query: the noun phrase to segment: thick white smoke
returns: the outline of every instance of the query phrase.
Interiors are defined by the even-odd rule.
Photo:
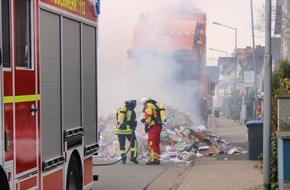
[[[192,116],[197,113],[196,102],[200,100],[193,95],[199,90],[198,84],[191,82],[179,83],[174,76],[180,69],[180,65],[161,58],[157,59],[152,59],[148,58],[137,64],[132,60],[127,58],[127,51],[132,45],[134,27],[141,13],[152,12],[156,12],[158,8],[159,2],[180,2],[177,0],[127,0],[123,1],[111,0],[105,0],[101,2],[101,14],[99,20],[98,76],[98,116],[102,115],[106,116],[111,113],[114,113],[119,106],[123,105],[124,101],[130,99],[135,99],[139,100],[145,96],[149,96],[161,103],[172,106],[186,112],[190,112]],[[239,41],[247,42],[251,43],[251,34],[249,33],[248,40],[242,40],[242,35],[246,34],[240,29],[240,25],[244,26],[246,31],[250,31],[250,18],[239,23],[239,19],[250,16],[249,7],[249,3],[244,3],[246,0],[238,0],[234,2],[232,0],[222,0],[218,1],[206,0],[190,0],[196,7],[207,13],[207,44],[215,43],[209,47],[225,50],[229,52],[234,48],[234,36],[232,31],[221,27],[211,25],[211,21],[219,21],[238,28],[239,36]],[[228,10],[230,16],[222,17],[220,13]],[[226,5],[231,5],[234,3],[235,8],[231,9]],[[227,50],[220,47],[226,45]],[[243,15],[236,15],[241,11]],[[222,42],[214,42],[223,39]]]
[[[125,100],[132,99],[140,100],[143,96],[148,96],[154,99],[158,102],[180,109],[182,111],[189,112],[193,116],[198,109],[195,106],[198,98],[193,96],[198,89],[198,85],[192,81],[182,82],[176,81],[176,76],[180,71],[181,65],[167,59],[160,57],[146,57],[137,63],[135,60],[127,59],[127,51],[132,45],[134,27],[140,14],[144,12],[144,7],[137,12],[136,7],[140,6],[140,1],[130,1],[127,8],[123,5],[117,9],[116,6],[110,6],[114,2],[106,1],[102,4],[103,9],[100,18],[100,33],[99,38],[100,42],[98,68],[98,107],[99,115],[107,115],[114,112],[118,107],[122,105]],[[158,31],[148,34],[148,40],[151,44],[160,37],[156,35]],[[155,9],[150,8],[150,2],[146,3],[151,11],[156,12],[159,4],[154,1]],[[165,39],[162,43],[171,43]],[[117,14],[108,15],[108,12]],[[167,46],[167,44],[162,45]]]

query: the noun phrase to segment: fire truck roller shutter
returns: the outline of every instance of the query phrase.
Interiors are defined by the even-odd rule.
[[[62,75],[63,87],[62,85],[63,95],[62,99],[63,103],[63,130],[71,129],[74,128],[81,127],[81,115],[82,117],[81,107],[81,48],[80,23],[76,21],[64,17],[63,20],[63,40],[62,38],[63,44],[63,68]]]
[[[41,76],[40,80],[41,82],[40,86],[41,100],[41,118],[42,136],[42,154],[43,160],[49,160],[61,156],[62,152],[61,141],[61,78],[60,80],[61,74],[60,51],[60,16],[44,10],[41,10],[40,15],[40,47],[41,55],[40,59],[41,65],[40,76]]]
[[[97,49],[96,38],[96,31],[97,33],[96,27],[90,26],[83,23],[83,32],[82,36],[83,44],[83,97],[83,123],[85,135],[85,146],[94,144],[98,141],[96,141],[97,130],[96,125],[97,112],[96,109],[97,101],[96,93],[97,95],[96,68],[96,53]]]
[[[62,99],[63,127],[62,129],[64,132],[76,129],[81,129],[82,125],[82,96],[81,73],[82,69],[81,50],[81,23],[77,21],[70,19],[66,17],[63,17],[62,22],[62,53],[63,51],[62,58]],[[72,139],[64,139],[66,142],[65,149],[68,161],[70,160],[67,166],[66,177],[67,190],[71,189],[75,189],[77,190],[82,189],[83,179],[82,163],[83,163],[84,148],[83,139],[81,135],[77,135]]]

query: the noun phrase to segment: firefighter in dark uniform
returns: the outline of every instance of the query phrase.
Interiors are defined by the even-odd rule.
[[[136,106],[136,100],[128,100],[130,101],[125,101],[125,105],[119,108],[116,115],[117,119],[117,125],[115,129],[115,134],[118,135],[118,139],[120,148],[120,152],[122,159],[122,163],[126,165],[126,148],[125,150],[126,139],[128,139],[131,144],[131,157],[130,161],[136,164],[138,164],[137,158],[138,154],[138,143],[135,135],[135,131],[137,124],[136,113],[134,110]]]

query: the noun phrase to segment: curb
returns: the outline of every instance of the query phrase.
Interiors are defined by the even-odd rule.
[[[172,187],[170,190],[177,190],[187,176],[191,171],[193,168],[195,164],[197,158],[194,158],[186,168],[185,170],[181,175],[176,182]]]

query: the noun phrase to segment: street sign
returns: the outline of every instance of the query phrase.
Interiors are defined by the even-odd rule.
[[[254,72],[252,71],[244,71],[244,83],[254,83],[254,79],[255,81],[254,76]]]

